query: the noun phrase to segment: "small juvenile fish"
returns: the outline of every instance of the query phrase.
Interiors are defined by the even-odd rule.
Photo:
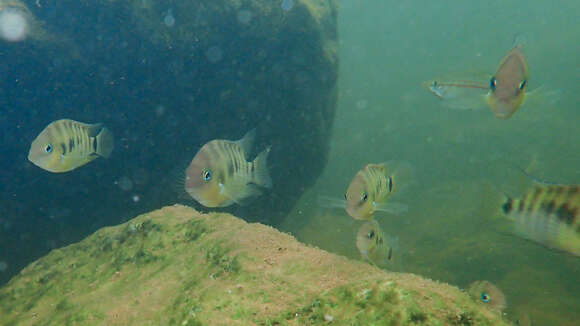
[[[520,45],[516,44],[508,53],[501,62],[495,74],[491,77],[489,87],[490,91],[487,98],[490,107],[496,118],[503,119],[508,119],[514,114],[524,101],[529,76],[527,64]]]
[[[521,199],[508,197],[506,201],[502,206],[502,210],[506,217],[514,222],[515,233],[523,238],[531,240],[551,248],[559,249],[580,257],[580,185],[557,185],[535,184]]]
[[[507,307],[507,303],[504,295],[502,291],[496,286],[490,282],[486,281],[475,281],[469,285],[467,292],[474,300],[483,304],[489,305],[490,309],[497,312],[501,314]]]
[[[401,166],[396,169],[390,169],[387,163],[380,164],[368,164],[355,175],[347,189],[345,194],[346,204],[346,210],[351,217],[361,220],[369,220],[377,210],[388,212],[394,214],[401,214],[407,211],[408,207],[404,204],[392,203],[386,203],[386,200],[394,193],[400,190],[404,182],[402,179],[409,174],[408,168]]]
[[[394,240],[389,241],[381,229],[379,225],[375,220],[371,220],[364,223],[358,230],[356,240],[356,245],[362,257],[367,260],[380,266],[392,260],[393,256],[393,246],[388,242],[393,242]]]
[[[100,123],[96,124],[88,124],[66,119],[62,119],[50,123],[36,138],[31,145],[28,156],[28,160],[34,164],[45,170],[56,173],[68,172],[86,164],[99,157],[109,158],[114,146],[114,142],[112,133]]]
[[[224,207],[236,203],[244,206],[247,200],[262,194],[262,188],[272,188],[272,183],[267,166],[267,157],[270,151],[270,146],[262,152],[250,163],[246,159],[248,154],[252,147],[255,132],[251,131],[238,141],[220,140],[213,140],[203,145],[194,157],[186,170],[185,189],[189,195],[201,204],[207,207]]]

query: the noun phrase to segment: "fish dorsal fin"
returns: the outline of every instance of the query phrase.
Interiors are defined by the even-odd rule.
[[[95,124],[85,124],[86,128],[87,128],[87,132],[90,137],[96,137],[100,132],[103,127],[103,124],[101,123],[97,123]]]
[[[242,138],[234,142],[235,143],[239,146],[240,146],[246,156],[250,153],[253,147],[256,132],[255,128],[246,133]]]

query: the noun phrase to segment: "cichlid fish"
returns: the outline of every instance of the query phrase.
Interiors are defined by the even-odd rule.
[[[252,147],[255,132],[251,131],[238,141],[220,140],[213,140],[203,145],[194,157],[186,170],[185,189],[189,195],[201,204],[207,207],[225,207],[235,203],[243,205],[251,198],[261,195],[263,188],[272,188],[272,183],[267,166],[267,157],[270,151],[270,147],[261,152],[252,162],[247,162],[247,156]]]
[[[475,281],[469,285],[467,291],[470,296],[475,300],[480,303],[488,305],[490,309],[501,314],[505,310],[507,306],[506,298],[501,290],[495,285],[488,281]]]
[[[358,230],[356,240],[356,245],[362,257],[367,260],[377,265],[381,266],[389,262],[393,259],[393,250],[396,245],[397,239],[391,239],[386,237],[379,225],[375,220],[371,220],[364,223]]]
[[[494,75],[487,80],[479,77],[472,80],[458,79],[453,78],[449,79],[442,79],[430,81],[425,84],[426,87],[431,93],[439,98],[445,106],[455,109],[477,109],[485,107],[487,103],[496,118],[504,120],[510,118],[518,109],[523,103],[526,97],[526,91],[528,84],[529,75],[527,63],[522,48],[521,44],[517,43],[501,61]]]
[[[409,167],[391,162],[392,163],[368,164],[357,173],[352,180],[345,193],[346,205],[346,210],[351,217],[361,220],[369,220],[376,211],[383,211],[395,214],[400,214],[405,213],[408,209],[407,205],[396,203],[386,203],[387,200],[404,186],[406,179],[410,174],[410,169]]]
[[[31,145],[28,156],[28,160],[43,169],[51,172],[58,173],[67,172],[84,165],[99,157],[109,158],[114,146],[114,141],[112,133],[100,123],[96,124],[88,124],[66,119],[62,119],[50,123],[36,138]]]
[[[531,240],[551,248],[559,249],[580,257],[580,185],[558,185],[536,184],[520,198],[512,198],[508,196],[506,201],[501,208],[506,217],[514,222],[515,233],[523,238]]]
[[[527,64],[520,44],[516,44],[502,60],[494,75],[490,78],[489,92],[487,97],[489,105],[496,118],[503,119],[507,119],[511,117],[523,103],[525,98],[529,75]]]

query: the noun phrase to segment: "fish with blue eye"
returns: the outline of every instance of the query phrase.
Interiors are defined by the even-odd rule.
[[[492,310],[497,312],[501,314],[507,307],[507,303],[504,295],[500,289],[495,285],[488,281],[475,281],[469,285],[467,291],[470,296],[478,302],[486,305]]]
[[[272,187],[272,183],[267,166],[267,158],[270,151],[270,146],[257,155],[252,161],[248,161],[249,155],[253,148],[254,131],[250,131],[243,138],[236,141],[217,139],[210,141],[202,146],[193,158],[185,172],[185,191],[194,199],[206,207],[225,207],[233,204],[246,205],[254,198],[260,196],[268,189]]]
[[[489,295],[487,293],[483,292],[481,295],[481,298],[482,302],[487,303],[489,303],[491,299]]]

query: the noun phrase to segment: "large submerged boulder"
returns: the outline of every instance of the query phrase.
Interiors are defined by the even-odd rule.
[[[359,261],[353,261],[299,243],[293,237],[261,224],[251,224],[226,213],[202,214],[188,207],[176,205],[139,216],[119,226],[103,228],[81,242],[56,250],[28,266],[0,290],[0,314],[3,325],[311,325],[340,325],[507,325],[499,315],[472,301],[466,293],[452,286],[423,279],[411,274],[389,273]]]
[[[122,220],[158,207],[188,199],[183,190],[183,171],[198,149],[211,139],[238,139],[255,127],[257,132],[256,151],[272,144],[269,162],[274,188],[248,206],[234,206],[224,209],[248,220],[275,224],[281,221],[305,189],[312,185],[325,165],[337,94],[337,6],[335,0],[306,0],[282,1],[250,0],[110,0],[90,1],[68,0],[1,0],[26,8],[36,34],[20,42],[0,42],[2,85],[0,89],[1,126],[0,145],[7,150],[0,157],[0,234],[0,254],[8,263],[8,270],[0,275],[0,282],[46,251],[78,240],[102,226],[118,223]],[[90,123],[101,122],[115,133],[116,147],[110,160],[100,159],[67,174],[51,175],[26,161],[30,143],[48,123],[61,117]],[[20,251],[18,257],[9,256],[16,248]],[[199,209],[205,209],[196,203],[189,202]]]

